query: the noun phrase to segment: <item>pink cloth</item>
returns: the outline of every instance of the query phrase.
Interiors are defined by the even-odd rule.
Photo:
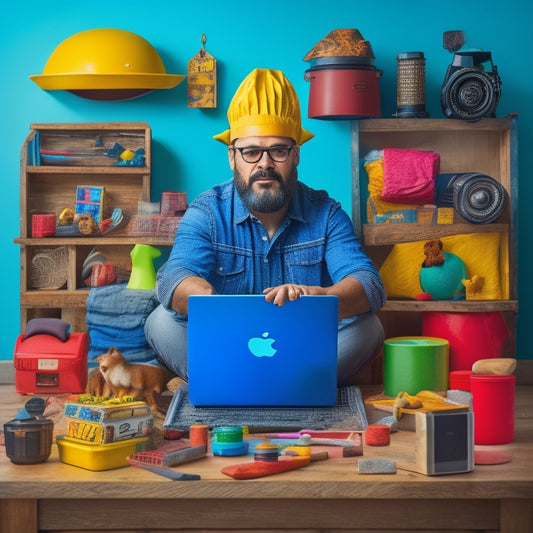
[[[410,149],[385,148],[383,161],[384,183],[381,198],[386,201],[402,203],[425,204],[434,204],[435,177],[439,173],[440,161],[440,155],[432,151],[425,151]]]

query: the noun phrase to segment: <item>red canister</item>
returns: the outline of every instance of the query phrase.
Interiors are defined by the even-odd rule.
[[[422,331],[423,335],[443,338],[449,340],[449,370],[471,370],[474,363],[481,359],[502,357],[505,343],[509,336],[509,331],[502,314],[496,311],[484,312],[437,312],[423,312]]]
[[[509,443],[514,440],[514,411],[515,375],[479,375],[473,374],[470,378],[474,419],[474,440],[476,445],[492,445]]]
[[[305,79],[310,82],[308,109],[308,118],[333,120],[338,119],[349,119],[369,117],[377,117],[381,115],[379,80],[383,72],[370,65],[329,64],[316,66],[306,71]]]
[[[472,374],[473,374],[471,370],[457,370],[449,372],[449,389],[453,390],[471,391],[470,378]]]
[[[38,238],[54,236],[56,232],[56,218],[55,214],[37,214],[32,216],[32,238]]]

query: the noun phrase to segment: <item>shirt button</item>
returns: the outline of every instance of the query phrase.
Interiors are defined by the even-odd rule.
[[[262,239],[263,241],[267,241],[269,239],[265,236],[263,236]]]
[[[269,262],[268,258],[264,258],[263,262],[264,260],[264,263],[268,263]]]

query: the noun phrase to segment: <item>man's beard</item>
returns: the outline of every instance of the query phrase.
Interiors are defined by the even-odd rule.
[[[260,170],[251,175],[248,185],[236,167],[234,170],[234,181],[238,194],[245,205],[251,212],[268,213],[276,212],[285,206],[291,199],[297,187],[297,167],[293,165],[285,182],[279,173],[272,169]],[[268,178],[276,180],[279,184],[278,189],[273,186],[265,186],[257,193],[253,188],[254,182],[262,178]]]

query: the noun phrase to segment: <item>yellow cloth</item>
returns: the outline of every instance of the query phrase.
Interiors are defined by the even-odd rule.
[[[409,209],[417,209],[418,204],[407,204],[392,202],[388,202],[381,199],[381,196],[383,192],[384,183],[383,158],[373,161],[365,162],[364,166],[368,176],[369,180],[368,188],[370,197],[371,198],[375,209],[378,216],[382,216],[388,212]],[[373,215],[369,208],[368,217],[369,221],[373,220]]]
[[[508,277],[509,269],[506,239],[501,237],[501,233],[491,232],[454,235],[441,238],[443,245],[443,251],[455,254],[462,259],[466,267],[468,280],[475,275],[485,278],[481,291],[467,298],[478,300],[495,300],[508,298]],[[379,271],[389,298],[415,299],[422,291],[419,279],[420,268],[425,258],[424,249],[425,241],[395,244]]]
[[[450,404],[446,404],[444,397],[432,391],[420,391],[417,395],[413,396],[403,393],[403,397],[413,404],[417,401],[423,405],[417,409],[405,407],[400,407],[400,413],[409,413],[434,411],[449,410],[454,410],[463,407],[469,407],[465,405],[461,406]],[[370,399],[365,402],[366,403],[379,407],[379,406],[390,407],[391,413],[397,398],[392,399],[386,399],[374,400]]]

